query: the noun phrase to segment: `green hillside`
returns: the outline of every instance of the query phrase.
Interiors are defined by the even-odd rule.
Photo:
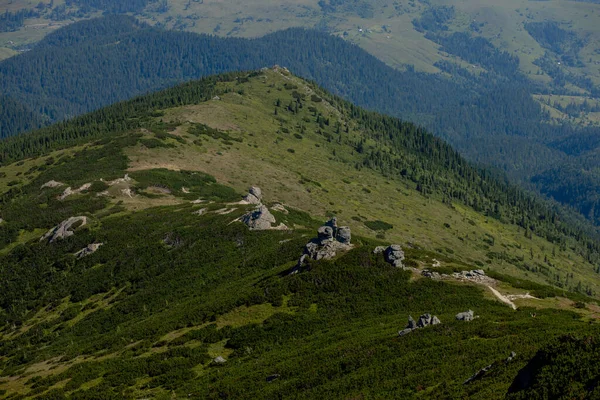
[[[0,396],[11,399],[258,398],[504,398],[521,368],[545,345],[563,334],[596,335],[599,308],[598,243],[584,223],[470,165],[446,144],[409,123],[362,110],[279,68],[213,77],[115,105],[67,122],[0,142],[1,237],[0,250]],[[330,260],[311,261],[291,275],[305,245],[332,214],[351,229],[354,248]],[[290,229],[253,231],[237,220],[256,206],[238,202],[251,186],[259,186],[276,221]],[[437,316],[443,322],[398,337],[410,314],[416,318],[426,312]],[[374,247],[398,243],[405,251],[404,269],[389,265]],[[39,240],[50,229],[72,217],[86,217],[73,222],[73,235],[55,241]],[[457,272],[484,269],[486,279],[469,279]],[[455,314],[472,309],[478,317],[469,322],[455,320]],[[465,384],[468,378],[488,364],[494,367]],[[447,276],[432,280],[422,274],[425,269]],[[96,251],[82,258],[80,251],[90,246]]]

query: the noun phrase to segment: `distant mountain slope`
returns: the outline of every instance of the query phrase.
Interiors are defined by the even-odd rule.
[[[446,143],[412,124],[359,108],[280,68],[214,76],[104,108],[69,121],[0,141],[0,200],[0,396],[8,398],[75,399],[197,398],[201,399],[430,398],[502,399],[518,372],[541,347],[567,332],[595,335],[600,282],[596,268],[600,243],[581,230],[582,226],[553,210],[547,203],[472,166]],[[351,230],[351,249],[341,250],[331,260],[309,260],[291,275],[306,244],[331,215]],[[262,187],[262,204],[283,229],[251,230],[242,223],[258,206],[239,201],[251,184]],[[391,265],[375,248],[397,242],[405,251],[404,268]],[[429,312],[442,322],[399,336],[410,315],[417,319]],[[478,316],[471,321],[457,320],[455,315],[470,309]],[[65,221],[75,223],[70,229],[52,229]],[[488,373],[475,373],[490,364]]]
[[[73,24],[50,35],[34,50],[0,63],[0,86],[4,92],[54,121],[73,116],[150,91],[209,74],[235,70],[248,70],[275,64],[285,65],[293,71],[362,106],[423,124],[436,134],[446,139],[471,160],[501,168],[514,178],[553,196],[553,191],[545,190],[538,180],[531,182],[531,178],[568,164],[579,164],[577,158],[552,144],[564,138],[600,136],[599,128],[539,123],[545,116],[543,109],[530,95],[535,86],[509,66],[515,63],[514,58],[489,46],[485,41],[456,37],[443,43],[449,50],[458,48],[467,56],[477,49],[484,48],[487,55],[477,59],[492,71],[478,76],[456,70],[450,63],[439,66],[456,74],[458,78],[416,72],[411,69],[400,71],[392,69],[358,47],[324,33],[300,29],[287,30],[253,40],[199,36],[191,33],[167,32],[148,27],[124,16],[109,17]],[[573,206],[596,223],[600,220],[600,211],[588,212],[589,199],[554,197]],[[567,180],[552,183],[567,184]]]
[[[34,112],[26,106],[6,96],[0,96],[0,137],[8,137],[16,135],[22,132],[39,128],[43,125],[44,120],[39,114]]]

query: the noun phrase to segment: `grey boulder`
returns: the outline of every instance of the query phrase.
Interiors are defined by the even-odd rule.
[[[402,250],[401,246],[397,244],[388,246],[384,253],[386,261],[396,267],[402,268],[403,266],[402,262],[405,258],[404,252]]]
[[[242,218],[242,222],[248,226],[250,230],[269,230],[276,221],[275,217],[271,214],[267,207],[263,205],[261,205],[251,212],[246,214]]]
[[[465,321],[472,321],[474,318],[474,312],[471,310],[467,310],[469,311],[459,313],[455,315],[456,320]]]

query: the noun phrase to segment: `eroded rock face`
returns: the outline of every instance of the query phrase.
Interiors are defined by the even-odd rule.
[[[253,211],[247,214],[242,217],[242,222],[248,226],[252,230],[265,230],[272,229],[272,224],[276,224],[276,219],[270,212],[266,206],[261,205]]]
[[[260,188],[254,186],[249,188],[249,193],[242,199],[246,202],[250,204],[262,204],[262,192]]]
[[[89,245],[85,248],[81,250],[74,254],[77,258],[82,258],[92,254],[96,252],[103,244],[104,243],[94,243]]]
[[[83,216],[78,217],[72,217],[62,222],[57,226],[49,230],[45,235],[40,238],[40,241],[48,240],[51,244],[57,240],[66,238],[74,235],[73,229],[87,225],[87,217]]]

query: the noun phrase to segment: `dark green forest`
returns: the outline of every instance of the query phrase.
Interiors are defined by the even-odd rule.
[[[547,117],[539,104],[531,98],[531,92],[543,90],[518,73],[515,58],[494,48],[488,41],[463,34],[444,36],[432,32],[445,50],[485,67],[489,71],[481,75],[474,75],[450,63],[438,66],[453,76],[418,73],[410,68],[402,72],[390,68],[358,47],[325,33],[300,29],[291,29],[252,40],[213,37],[179,32],[167,32],[143,26],[126,16],[110,16],[104,18],[73,24],[47,36],[35,50],[0,63],[0,86],[4,92],[52,121],[57,121],[144,93],[210,74],[238,70],[248,70],[276,64],[285,65],[298,75],[314,80],[327,89],[359,105],[421,124],[445,139],[471,160],[498,168],[531,189],[538,190],[573,207],[596,223],[600,220],[600,210],[594,197],[558,197],[545,185],[546,179],[531,179],[567,164],[585,168],[579,157],[565,152],[553,143],[569,137],[600,137],[600,129],[540,123]],[[2,136],[22,130],[16,119],[6,119]],[[551,184],[573,192],[572,184],[581,184],[571,177]],[[437,16],[435,20],[444,21],[446,17]]]

